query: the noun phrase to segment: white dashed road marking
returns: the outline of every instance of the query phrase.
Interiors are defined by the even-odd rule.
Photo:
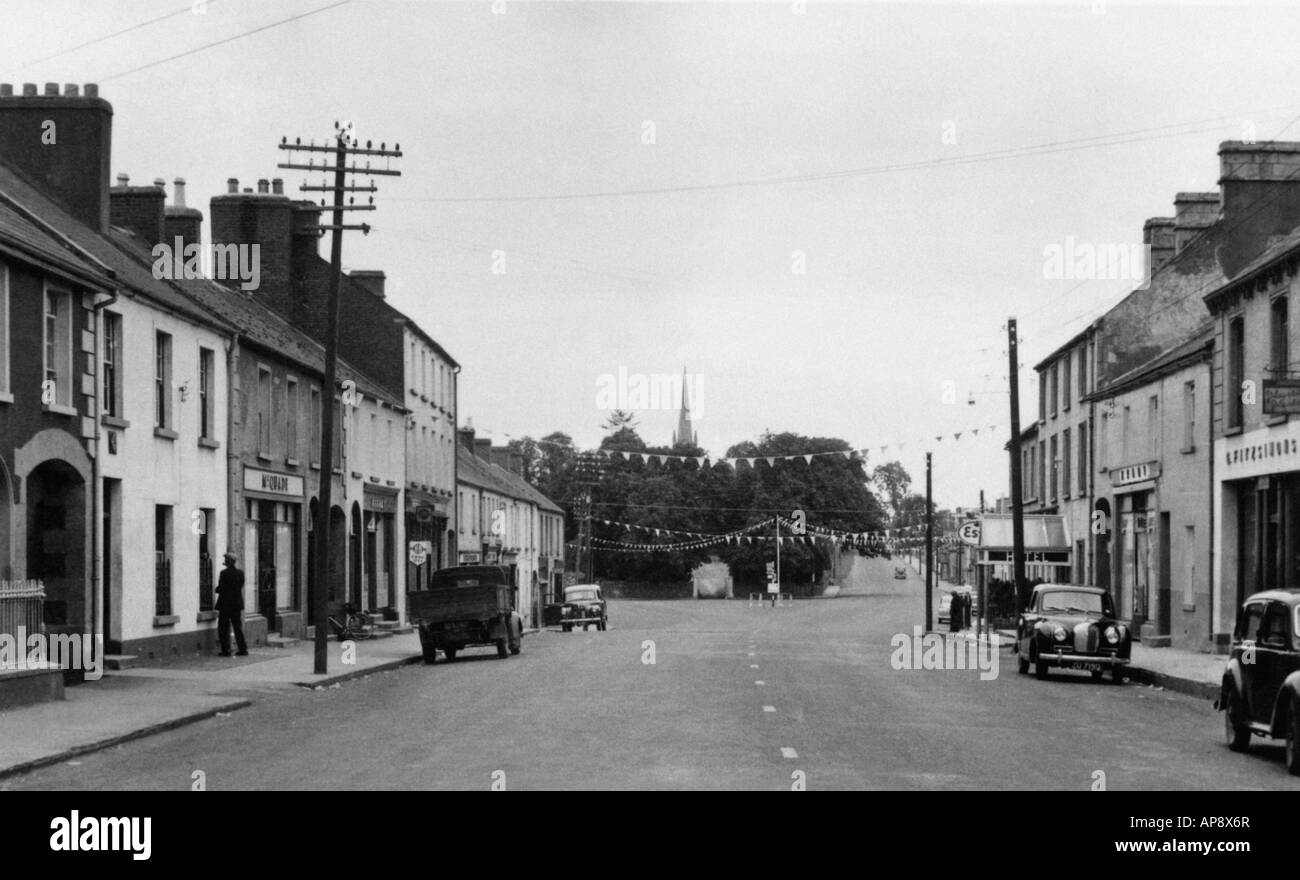
[[[798,757],[796,750],[790,747],[781,747],[781,752],[783,757],[789,759],[794,759]]]
[[[765,682],[761,680],[754,681],[756,685],[761,686],[765,684]]]
[[[762,707],[764,712],[770,713],[774,713],[776,711],[774,706],[766,705]]]
[[[758,669],[760,665],[756,664],[750,664],[750,668],[753,669]]]

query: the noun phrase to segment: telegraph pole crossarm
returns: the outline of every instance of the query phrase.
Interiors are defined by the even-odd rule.
[[[373,195],[367,205],[344,205],[344,193],[352,191],[376,191],[372,182],[367,190],[347,185],[346,174],[399,176],[401,172],[393,169],[370,169],[347,165],[348,156],[371,155],[401,158],[400,144],[390,151],[382,142],[378,151],[368,141],[365,148],[356,146],[349,127],[336,122],[332,144],[302,144],[300,138],[291,144],[286,136],[277,147],[291,154],[295,152],[325,152],[334,154],[334,164],[318,166],[291,162],[278,163],[278,168],[334,174],[333,186],[313,186],[310,191],[333,192],[332,223],[318,225],[319,231],[331,231],[331,275],[326,321],[325,356],[321,418],[319,515],[314,522],[316,558],[311,601],[311,618],[315,628],[314,647],[314,672],[325,675],[328,670],[328,599],[331,546],[328,534],[332,510],[333,456],[335,440],[334,423],[337,362],[340,286],[342,270],[342,232],[356,230],[368,234],[370,227],[365,224],[343,224],[344,212],[350,210],[373,210]]]

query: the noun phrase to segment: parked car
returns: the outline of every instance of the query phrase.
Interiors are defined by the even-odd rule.
[[[1234,751],[1247,751],[1252,736],[1285,738],[1285,764],[1291,774],[1300,775],[1300,591],[1271,590],[1255,594],[1245,600],[1238,616],[1231,650],[1223,678],[1221,696],[1215,707],[1224,711],[1227,746]]]
[[[907,578],[906,569],[907,568],[899,566],[894,568],[894,579],[899,579],[904,580]]]
[[[594,623],[599,631],[605,631],[607,624],[607,605],[600,586],[596,584],[581,584],[566,587],[564,591],[564,604],[562,610],[561,625],[564,632],[569,632],[576,626],[581,626],[586,631]]]
[[[1122,683],[1131,652],[1131,625],[1116,617],[1110,595],[1105,589],[1095,587],[1046,583],[1035,586],[1025,609],[1019,617],[1015,650],[1018,655],[1018,672],[1026,674],[1032,662],[1037,678],[1045,679],[1051,667],[1086,670],[1099,680],[1108,669],[1115,683]]]

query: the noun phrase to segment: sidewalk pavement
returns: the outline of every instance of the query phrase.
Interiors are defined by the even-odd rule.
[[[1131,651],[1131,661],[1126,670],[1127,677],[1133,681],[1211,700],[1218,698],[1227,656],[1217,655],[1174,648],[1151,648],[1134,641]],[[1009,629],[997,630],[1003,648],[1010,649],[1016,638],[1016,631]]]
[[[418,634],[409,633],[386,638],[356,642],[354,663],[344,664],[341,644],[329,642],[328,675],[314,674],[314,644],[306,641],[284,648],[252,648],[248,656],[227,658],[210,655],[175,658],[104,673],[102,679],[66,688],[66,699],[0,711],[0,778],[71,759],[77,756],[244,708],[260,695],[291,692],[296,688],[326,688],[354,678],[421,661]]]
[[[1126,674],[1133,681],[1211,700],[1218,698],[1227,656],[1191,651],[1175,648],[1152,648],[1135,641],[1132,646],[1131,661]],[[1009,649],[1015,642],[1016,634],[1013,629],[998,630],[1002,646]],[[940,578],[936,578],[938,591],[952,591],[956,586]],[[961,588],[977,592],[973,587],[967,585]]]

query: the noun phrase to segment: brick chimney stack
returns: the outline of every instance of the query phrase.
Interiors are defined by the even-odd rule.
[[[66,85],[61,95],[57,83],[46,83],[44,95],[38,95],[36,84],[23,84],[21,95],[15,95],[12,84],[0,85],[0,154],[8,164],[21,172],[72,214],[96,230],[106,232],[110,222],[110,185],[112,106],[99,97],[97,84]]]
[[[110,188],[110,224],[130,230],[146,250],[151,250],[156,245],[165,241],[164,218],[165,199],[164,182],[159,178],[151,186],[130,186],[128,176],[120,173],[117,178],[118,185]]]
[[[348,277],[352,278],[368,291],[380,299],[385,299],[385,288],[386,274],[381,270],[355,270],[348,273]]]
[[[1175,253],[1179,253],[1204,229],[1217,223],[1220,213],[1220,196],[1218,192],[1178,192],[1175,197],[1175,217],[1174,221]]]
[[[1143,241],[1150,251],[1150,266],[1149,270],[1152,274],[1176,254],[1175,239],[1175,218],[1169,217],[1149,218],[1144,224],[1143,233]]]
[[[1232,277],[1278,236],[1284,235],[1300,224],[1300,143],[1277,141],[1255,143],[1229,141],[1221,144],[1219,152],[1221,164],[1220,187],[1225,246],[1221,248],[1219,260],[1226,277]]]
[[[178,236],[185,246],[201,243],[201,226],[203,218],[201,211],[186,206],[186,180],[177,176],[174,181],[173,204],[166,206],[164,219],[165,241],[170,245]]]
[[[258,193],[246,188],[240,193],[238,178],[229,178],[227,193],[213,197],[210,202],[211,236],[213,245],[260,245],[260,286],[258,293],[268,299],[267,304],[289,317],[295,314],[290,271],[293,239],[293,204],[287,197],[270,193],[268,180],[258,181]],[[239,286],[236,280],[223,282],[231,286]]]

